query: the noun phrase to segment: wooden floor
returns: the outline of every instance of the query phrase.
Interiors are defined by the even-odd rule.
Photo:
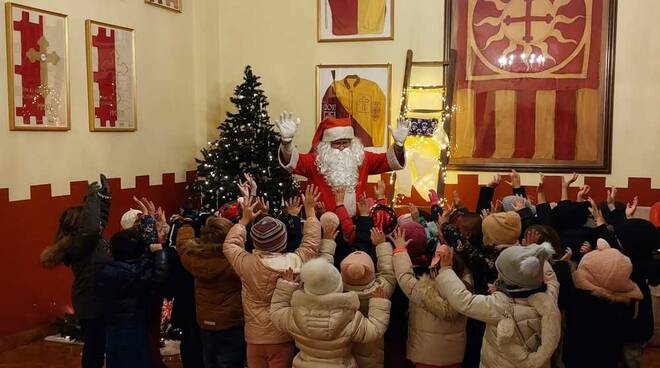
[[[54,343],[40,342],[36,342],[29,345],[26,345],[11,351],[0,353],[0,368],[74,368],[80,366],[80,354],[81,350],[79,346],[73,346]],[[660,348],[650,348],[645,351],[642,368],[660,368]],[[165,358],[168,368],[181,368],[180,360],[177,357]]]
[[[80,367],[81,346],[44,342],[36,342],[4,353],[0,353],[0,368],[71,368]],[[182,368],[179,357],[173,357],[163,358],[168,368]]]

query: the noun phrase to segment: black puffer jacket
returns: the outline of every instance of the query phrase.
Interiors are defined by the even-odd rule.
[[[106,260],[101,262],[97,265],[96,284],[107,310],[106,319],[109,325],[144,325],[148,322],[149,305],[152,295],[158,288],[167,276],[168,266],[165,251],[158,251],[152,254],[135,260],[123,261]]]
[[[74,278],[72,286],[72,302],[77,319],[93,319],[102,317],[104,308],[95,291],[95,263],[109,257],[107,242],[103,239],[101,234],[107,222],[110,205],[110,195],[99,195],[97,186],[90,185],[85,199],[80,227],[74,236],[72,245],[67,249],[63,259],[64,264],[71,268]]]

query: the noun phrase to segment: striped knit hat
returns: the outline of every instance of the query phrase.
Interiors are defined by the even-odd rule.
[[[266,216],[253,225],[250,232],[254,246],[257,250],[271,252],[281,252],[286,249],[287,241],[287,234],[285,224],[278,220],[269,216]]]

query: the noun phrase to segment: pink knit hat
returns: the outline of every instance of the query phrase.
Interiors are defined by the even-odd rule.
[[[405,240],[412,240],[407,247],[407,249],[413,264],[417,266],[426,264],[428,260],[426,256],[427,244],[427,237],[425,229],[420,223],[410,221],[398,226],[405,231]]]
[[[324,227],[327,223],[331,223],[332,224],[336,227],[338,227],[340,223],[340,221],[338,217],[334,212],[330,211],[325,211],[321,216],[319,220],[322,227]]]
[[[354,251],[343,260],[340,265],[341,275],[344,282],[346,284],[354,286],[363,286],[368,285],[375,280],[375,267],[372,259],[367,253],[360,251]]]
[[[580,262],[577,269],[573,274],[573,280],[576,288],[592,291],[614,301],[627,301],[631,299],[635,299],[642,300],[643,296],[639,288],[630,278],[632,270],[632,264],[629,258],[622,254],[619,250],[611,248],[607,242],[603,239],[598,239],[597,244],[597,249],[586,254]]]
[[[409,213],[408,213],[400,216],[399,216],[397,221],[398,225],[402,225],[409,222],[413,222],[412,215]]]

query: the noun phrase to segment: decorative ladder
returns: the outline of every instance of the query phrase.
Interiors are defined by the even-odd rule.
[[[414,61],[413,56],[413,51],[409,49],[406,55],[405,71],[403,81],[400,115],[401,117],[408,118],[410,114],[428,115],[431,117],[439,118],[439,123],[447,136],[450,137],[451,104],[453,100],[455,69],[455,63],[456,55],[454,50],[449,51],[449,61]],[[415,84],[411,85],[411,75],[414,68],[442,68],[442,80],[436,83],[428,85],[419,85]],[[442,104],[436,108],[410,108],[409,103],[409,94],[418,92],[433,93],[438,93]],[[440,166],[436,191],[444,202],[444,192],[447,166],[449,158],[449,144],[443,144],[441,147],[441,153],[439,158]],[[396,172],[392,177],[392,184],[396,179]]]

